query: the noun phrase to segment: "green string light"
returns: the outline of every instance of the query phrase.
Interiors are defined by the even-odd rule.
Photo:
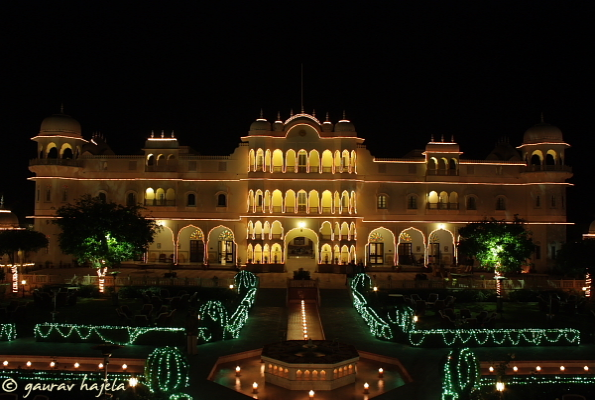
[[[44,323],[42,324],[37,324],[34,329],[34,334],[36,338],[46,339],[53,333],[57,333],[64,339],[74,339],[92,342],[97,342],[112,343],[120,345],[128,345],[132,344],[142,335],[152,332],[156,332],[175,333],[184,332],[184,328],[143,327],[114,326],[104,325],[82,325],[70,324]],[[126,331],[129,338],[127,341],[118,341],[103,334],[116,333],[116,331]],[[99,340],[93,339],[93,335],[97,335]]]
[[[451,350],[444,365],[443,389],[442,396],[442,400],[456,400],[460,398],[469,398],[469,394],[473,391],[477,389],[480,381],[480,372],[479,363],[473,352],[466,348],[461,349],[455,349]]]
[[[173,392],[189,386],[189,364],[184,356],[178,348],[168,346],[155,349],[149,356],[146,361],[145,374],[147,385],[152,392]]]
[[[169,400],[193,400],[193,397],[187,394],[183,393],[178,393],[170,395]]]
[[[368,305],[364,295],[362,295],[360,291],[370,287],[371,283],[371,279],[365,274],[357,274],[351,281],[350,285],[353,302],[355,307],[358,312],[364,319],[368,325],[372,334],[376,337],[389,340],[393,338],[392,330],[389,324],[385,321]]]
[[[17,336],[16,333],[16,325],[13,323],[6,323],[4,324],[0,324],[0,341],[10,341],[15,340]]]

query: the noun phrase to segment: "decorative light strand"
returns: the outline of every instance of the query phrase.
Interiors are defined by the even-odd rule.
[[[16,333],[16,325],[13,323],[3,323],[5,324],[0,324],[0,341],[10,341],[15,340],[17,336]]]
[[[146,361],[145,376],[147,385],[152,392],[164,392],[166,393],[180,390],[185,387],[189,387],[189,364],[184,356],[178,348],[168,346],[155,349],[149,356]]]
[[[466,348],[461,349],[455,349],[451,350],[444,365],[444,370],[442,400],[456,400],[460,398],[468,398],[469,394],[478,387],[481,375],[478,361],[473,352]]]
[[[351,293],[354,305],[359,314],[362,316],[370,328],[370,332],[376,337],[389,340],[393,338],[392,330],[389,324],[385,321],[368,305],[364,295],[361,294],[359,290],[364,290],[371,286],[371,278],[365,274],[358,274],[350,281]]]
[[[82,325],[70,324],[45,323],[35,325],[34,330],[34,334],[37,340],[42,339],[48,339],[54,333],[58,334],[64,339],[76,338],[76,339],[90,342],[111,343],[122,345],[128,345],[133,344],[141,335],[152,332],[175,333],[184,333],[184,328],[141,327],[116,326],[102,325]],[[103,334],[110,334],[110,331],[115,333],[117,331],[127,331],[129,338],[127,341],[118,341]],[[96,338],[92,337],[96,334]]]

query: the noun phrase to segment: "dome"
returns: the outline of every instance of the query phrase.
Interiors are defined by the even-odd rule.
[[[558,142],[563,143],[563,136],[561,130],[557,127],[547,123],[542,122],[535,125],[527,130],[524,135],[523,142],[525,144],[532,144],[546,142]]]
[[[8,210],[0,209],[0,229],[14,229],[19,228],[19,221],[17,216]]]
[[[353,124],[348,120],[340,120],[335,126],[335,132],[354,132],[355,128]]]
[[[594,221],[590,224],[588,233],[591,234],[595,234],[595,221]]]
[[[81,137],[81,128],[80,123],[68,115],[62,114],[55,114],[44,119],[41,125],[40,132],[39,134],[48,136],[59,135]]]
[[[250,129],[250,131],[270,131],[271,129],[271,125],[266,119],[260,118],[259,118],[251,124]]]

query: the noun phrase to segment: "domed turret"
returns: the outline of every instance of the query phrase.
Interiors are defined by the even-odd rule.
[[[266,119],[262,118],[258,118],[257,120],[252,123],[250,127],[250,131],[270,131],[271,129],[271,125]]]
[[[524,134],[523,140],[523,144],[532,144],[548,142],[553,143],[563,143],[563,136],[561,130],[557,127],[550,124],[544,122],[540,122],[527,130]]]
[[[335,132],[355,132],[355,128],[353,124],[348,120],[344,119],[338,122],[335,126]]]
[[[3,195],[0,199],[0,229],[17,229],[20,227],[18,217],[9,210],[4,209],[4,200]]]
[[[61,113],[59,114],[55,114],[44,119],[41,125],[39,136],[65,136],[81,138],[81,128],[80,123],[68,115]]]

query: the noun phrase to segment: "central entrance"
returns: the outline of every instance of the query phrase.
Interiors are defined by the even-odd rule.
[[[289,272],[297,271],[301,268],[309,271],[313,273],[315,272],[319,256],[318,245],[318,236],[313,230],[306,228],[296,228],[291,230],[287,233],[285,238],[286,270]]]

